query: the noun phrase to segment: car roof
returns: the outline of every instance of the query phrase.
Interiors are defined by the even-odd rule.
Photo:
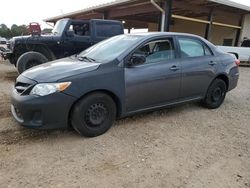
[[[133,36],[137,36],[143,38],[143,40],[152,39],[150,38],[159,37],[177,36],[192,37],[198,39],[202,41],[212,50],[214,54],[216,54],[220,53],[220,52],[216,46],[209,41],[202,37],[197,35],[187,33],[171,32],[142,32],[144,33],[139,33],[125,34],[123,35]]]
[[[154,37],[169,36],[178,36],[193,37],[201,40],[206,43],[209,47],[215,50],[216,50],[216,46],[209,41],[200,36],[192,34],[187,33],[171,32],[145,32],[143,33],[139,33],[127,34],[125,35],[134,36],[140,36],[144,38],[145,39]]]
[[[128,35],[141,36],[142,36],[146,37],[144,36],[151,37],[164,36],[168,35],[169,36],[188,36],[192,37],[203,38],[197,35],[185,33],[173,32],[144,32],[142,33],[133,33]]]

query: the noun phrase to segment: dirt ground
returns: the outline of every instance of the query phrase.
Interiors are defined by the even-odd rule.
[[[223,188],[233,187],[250,188],[250,67],[240,67],[241,76],[238,88],[228,94],[223,106],[217,110],[208,110],[201,107],[197,104],[189,104],[173,108],[145,114],[117,121],[110,131],[100,137],[88,139],[81,137],[72,130],[41,131],[29,130],[18,125],[12,118],[10,114],[9,93],[17,74],[11,65],[1,62],[0,68],[0,187],[31,187],[108,187],[125,187],[129,188],[148,187],[191,187],[200,188],[204,187]]]

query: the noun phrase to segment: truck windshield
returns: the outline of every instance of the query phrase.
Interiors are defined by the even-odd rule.
[[[56,35],[62,35],[63,32],[66,25],[68,21],[67,19],[65,19],[61,20],[57,21],[57,22],[54,27],[52,31],[53,34]]]
[[[108,39],[97,44],[87,49],[81,53],[80,53],[78,57],[86,59],[90,59],[97,62],[104,63],[113,60],[118,57],[124,52],[129,49],[131,49],[134,45],[138,43],[142,37],[143,36],[135,35],[120,35]]]

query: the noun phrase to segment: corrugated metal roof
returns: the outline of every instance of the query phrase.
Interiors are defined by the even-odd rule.
[[[64,14],[49,18],[43,20],[46,21],[44,22],[51,20],[56,20],[62,18],[68,17],[72,15],[88,12],[96,9],[104,8],[116,5],[123,4],[123,3],[137,1],[135,0],[113,0],[113,1],[106,3],[94,6],[89,7],[79,10]]]
[[[116,5],[118,5],[129,2],[137,1],[139,0],[114,0],[107,3],[102,4],[94,6],[93,6],[79,10],[72,12],[64,14],[49,18],[43,20],[46,22],[52,21],[53,20],[57,20],[62,18],[66,18],[71,16],[74,15],[88,12],[99,9],[103,8],[107,8]],[[208,1],[216,3],[221,4],[232,7],[248,11],[250,11],[250,7],[245,5],[228,0],[208,0]]]
[[[209,0],[207,1],[214,2],[220,4],[221,4],[232,7],[237,8],[248,11],[250,11],[250,6],[244,5],[233,1],[227,0]]]

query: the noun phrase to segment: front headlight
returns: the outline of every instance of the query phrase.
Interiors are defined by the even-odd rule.
[[[68,88],[70,86],[71,82],[64,82],[62,83],[41,83],[34,86],[30,93],[32,95],[44,96],[57,92],[61,92]]]

